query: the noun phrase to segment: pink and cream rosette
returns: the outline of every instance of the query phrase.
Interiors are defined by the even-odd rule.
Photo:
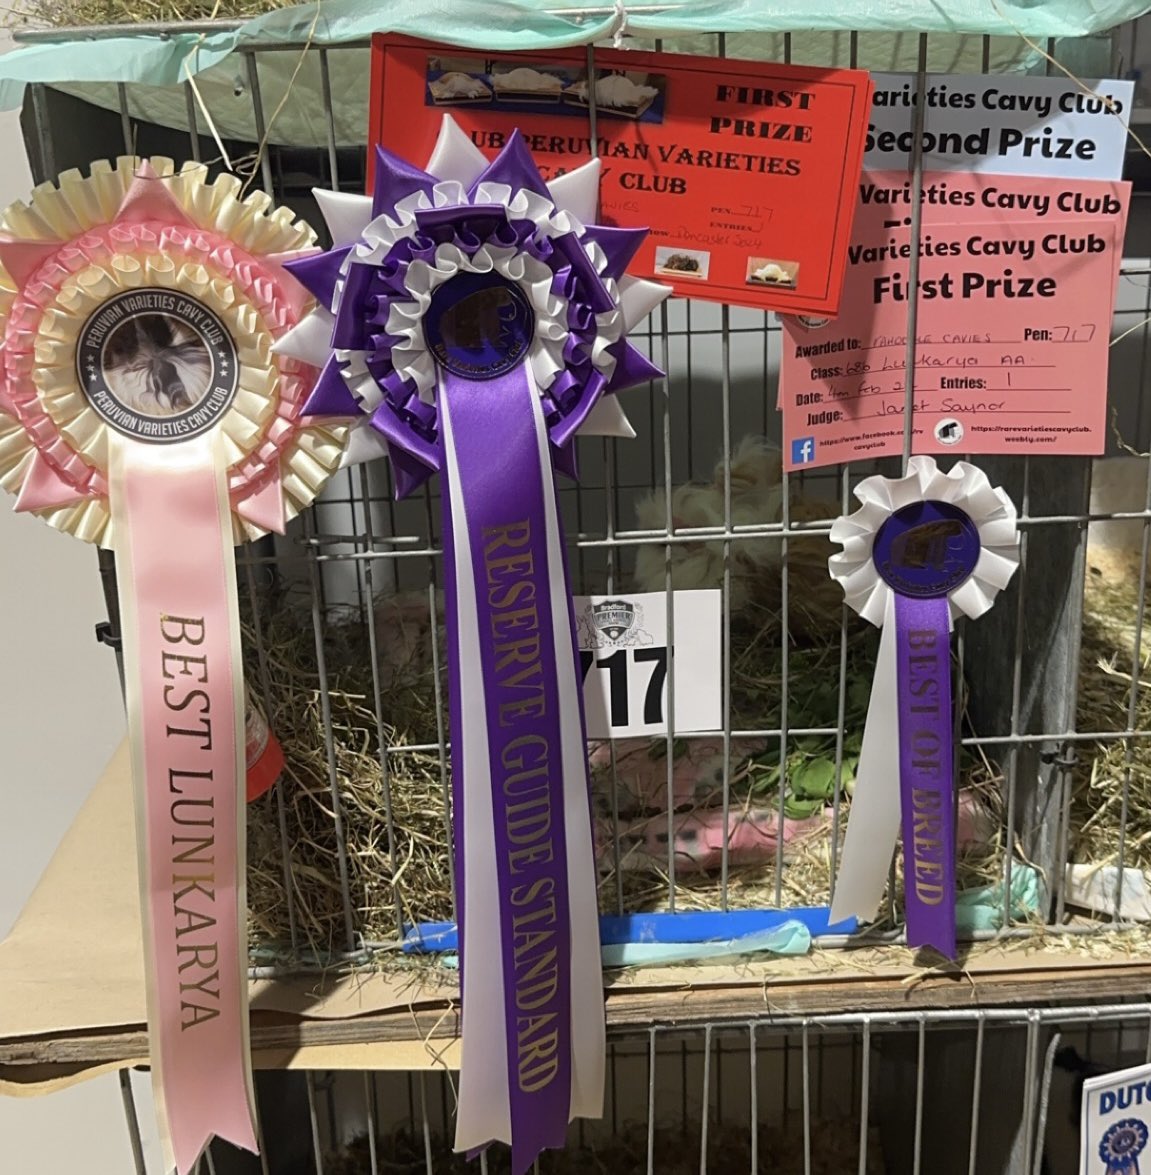
[[[304,363],[275,353],[273,345],[310,311],[310,297],[282,265],[313,250],[313,232],[261,193],[242,199],[238,180],[228,175],[208,184],[203,166],[124,159],[65,174],[4,213],[0,246],[0,485],[17,496],[16,508],[117,554],[126,696],[136,798],[152,1068],[168,1165],[185,1175],[213,1135],[255,1150],[248,1040],[244,860],[244,703],[233,545],[275,531],[310,502],[342,459],[346,429],[320,426],[301,415],[316,373]]]

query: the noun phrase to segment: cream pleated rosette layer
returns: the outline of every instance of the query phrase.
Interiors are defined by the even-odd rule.
[[[16,508],[117,554],[126,698],[136,797],[152,1072],[167,1163],[186,1175],[213,1134],[254,1150],[247,1007],[244,859],[244,703],[233,544],[277,530],[311,502],[342,459],[348,430],[311,421],[302,413],[317,373],[304,362],[274,353],[275,344],[311,311],[311,297],[284,266],[314,252],[312,231],[261,193],[243,199],[239,181],[228,175],[209,183],[202,165],[125,159],[66,174],[4,213],[0,247],[0,486],[17,495]]]

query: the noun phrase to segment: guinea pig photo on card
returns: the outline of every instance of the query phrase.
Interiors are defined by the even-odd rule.
[[[211,385],[212,365],[205,341],[187,325],[167,314],[137,314],[121,324],[110,334],[103,356],[103,369],[108,388],[124,406],[145,416],[159,417],[176,415],[190,410],[204,398]]]

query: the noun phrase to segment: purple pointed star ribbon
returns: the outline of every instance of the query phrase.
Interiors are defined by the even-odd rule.
[[[439,423],[436,405],[422,398],[415,382],[394,363],[393,349],[400,340],[386,329],[394,305],[412,300],[407,271],[416,260],[434,265],[437,247],[450,242],[471,257],[484,245],[515,250],[544,264],[551,273],[551,292],[566,299],[569,336],[564,345],[565,370],[541,394],[558,472],[577,477],[574,436],[600,398],[663,376],[645,355],[622,337],[605,349],[615,365],[607,378],[591,359],[597,332],[596,315],[616,306],[604,279],[619,280],[646,234],[646,230],[593,225],[559,236],[548,236],[529,218],[514,219],[505,205],[470,203],[418,210],[414,235],[398,240],[377,265],[356,263],[354,246],[336,249],[286,266],[324,306],[332,308],[340,291],[332,344],[334,351],[363,351],[368,371],[384,398],[371,414],[371,424],[387,441],[399,499],[408,496],[440,469]],[[521,136],[515,131],[491,166],[472,183],[467,196],[472,202],[483,185],[505,185],[514,192],[525,191],[550,200],[549,192]],[[422,191],[431,200],[437,179],[377,147],[373,211],[383,216],[400,201]],[[348,361],[333,352],[306,407],[307,415],[357,417],[365,414],[345,379]],[[584,245],[597,245],[607,262],[598,273]]]
[[[556,472],[576,476],[575,436],[602,397],[663,375],[624,338],[616,284],[645,235],[642,231],[564,222],[521,214],[522,208],[552,208],[548,190],[518,132],[467,191],[466,202],[448,203],[437,178],[382,150],[378,150],[372,214],[409,227],[384,250],[363,242],[292,263],[292,272],[334,315],[330,357],[304,413],[317,416],[362,417],[386,440],[399,498],[441,472],[452,727],[453,819],[459,888],[463,1045],[456,1149],[471,1149],[490,1138],[511,1141],[513,1175],[522,1175],[544,1148],[563,1146],[570,1118],[602,1098],[603,1018],[582,691],[563,533],[557,507]],[[494,255],[527,259],[563,310],[562,369],[540,382],[531,363],[540,293],[490,268]],[[435,388],[421,387],[412,367],[411,336],[395,334],[445,249],[463,264],[432,291],[418,330],[436,364]],[[377,394],[369,412],[351,389],[365,370]],[[502,1067],[507,1090],[492,1091]],[[507,204],[491,199],[506,189]]]

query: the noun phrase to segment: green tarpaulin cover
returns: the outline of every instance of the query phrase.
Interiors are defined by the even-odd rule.
[[[278,10],[236,26],[205,33],[178,30],[159,35],[148,32],[101,41],[98,50],[84,37],[25,46],[0,60],[5,105],[12,106],[24,82],[132,81],[161,86],[178,85],[186,73],[210,69],[240,47],[311,42],[320,45],[335,45],[366,38],[376,31],[392,31],[490,51],[535,50],[603,41],[621,33],[647,38],[673,38],[691,34],[799,31],[924,32],[1063,38],[1103,32],[1150,9],[1146,0],[860,0],[849,4],[815,0],[687,0],[658,4],[631,3],[571,5],[558,12],[558,0],[325,0],[320,4]]]
[[[245,48],[362,46],[374,32],[396,32],[488,52],[529,51],[591,43],[613,43],[648,48],[657,37],[664,51],[716,54],[718,33],[726,33],[725,52],[732,57],[781,60],[784,32],[792,33],[788,48],[796,63],[832,66],[850,64],[850,32],[858,31],[855,64],[874,70],[913,70],[917,61],[917,33],[930,32],[928,69],[937,72],[981,72],[985,34],[992,37],[987,65],[991,72],[1042,68],[1042,57],[1025,40],[1060,43],[1059,56],[1083,76],[1097,72],[1108,42],[1094,40],[1094,68],[1081,60],[1083,45],[1072,49],[1069,40],[1100,34],[1151,9],[1151,0],[855,0],[681,0],[671,3],[616,3],[566,4],[564,0],[325,0],[320,4],[278,10],[252,20],[212,26],[99,30],[43,35],[0,58],[0,110],[20,107],[27,83],[44,83],[111,109],[119,107],[118,83],[125,83],[132,116],[181,129],[187,125],[183,83],[194,74],[200,99],[224,137],[252,139],[252,108],[243,60],[234,54]],[[265,110],[276,111],[270,141],[320,145],[328,142],[317,53],[261,52],[259,74]],[[333,56],[332,79],[335,140],[341,145],[362,142],[367,100],[367,50],[350,47]]]

